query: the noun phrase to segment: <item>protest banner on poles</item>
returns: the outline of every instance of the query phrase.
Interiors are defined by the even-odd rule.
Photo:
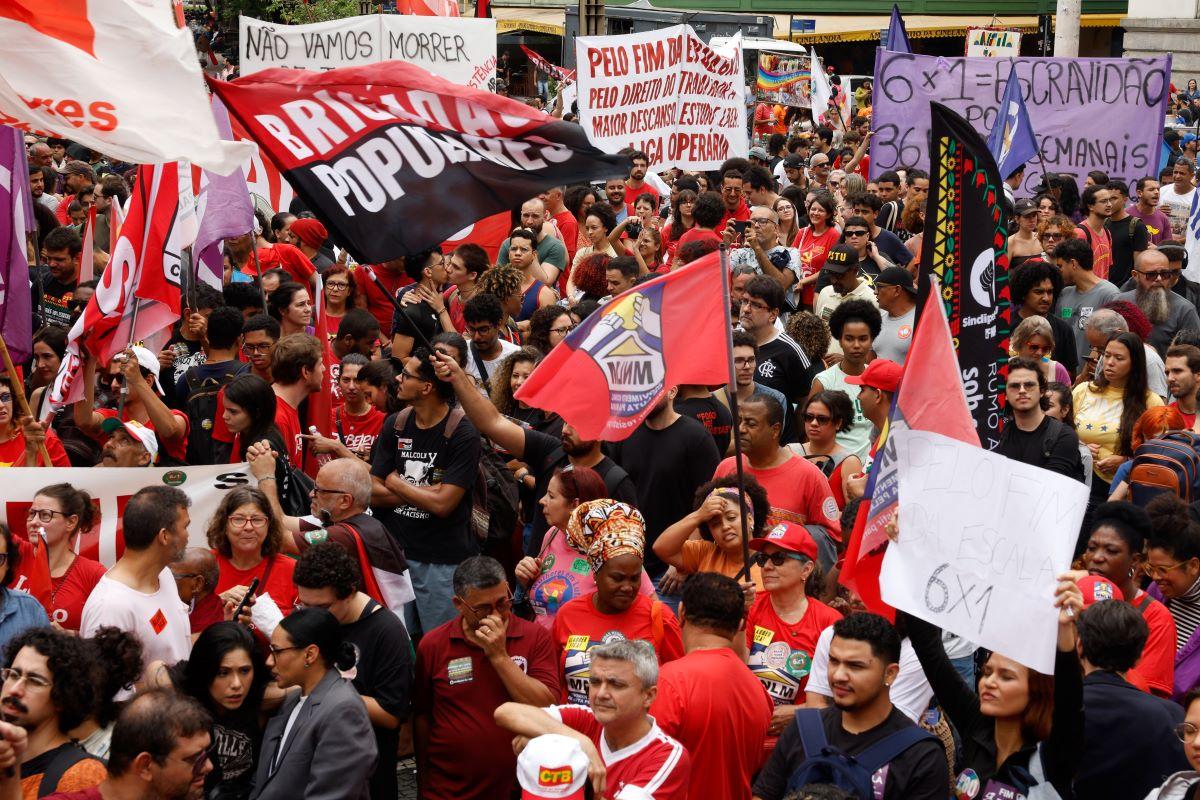
[[[811,100],[810,59],[808,54],[784,53],[774,53],[760,50],[758,59],[756,87],[761,98],[766,101],[794,107],[809,107]]]
[[[916,167],[929,171],[930,101],[942,103],[959,114],[977,131],[986,136],[994,125],[1009,74],[1014,67],[1046,167],[1051,172],[1071,175],[1081,187],[1089,170],[1099,170],[1126,184],[1141,177],[1157,175],[1161,136],[1170,92],[1171,54],[1158,58],[946,58],[876,50],[871,165],[872,179],[885,171]],[[1016,190],[1017,196],[1031,196],[1043,175],[1041,159],[1028,164],[1023,185]]]
[[[37,492],[43,487],[64,482],[89,493],[97,507],[97,520],[91,529],[82,533],[78,545],[79,553],[111,567],[122,551],[121,522],[125,506],[132,495],[144,487],[157,485],[176,486],[185,492],[190,500],[189,546],[209,548],[205,532],[210,520],[227,492],[235,487],[251,485],[248,463],[164,468],[9,468],[4,470],[4,499],[0,503],[0,520],[6,521],[16,538],[26,537],[27,512]]]
[[[494,89],[496,58],[496,24],[494,19],[486,19],[388,14],[360,16],[303,25],[282,25],[245,16],[239,16],[239,73],[244,77],[274,66],[318,71],[397,60],[408,62],[455,83],[485,89]]]
[[[722,52],[707,46],[689,25],[678,25],[657,30],[618,36],[580,37],[575,41],[580,122],[593,145],[610,154],[628,146],[648,154],[650,170],[659,171],[671,167],[690,169],[716,169],[725,159],[746,154],[748,145],[743,94],[745,83],[739,36],[732,51]]]
[[[896,430],[889,437],[898,461],[899,491],[899,538],[887,546],[879,579],[883,598],[889,604],[1045,674],[1054,674],[1058,610],[1052,605],[1057,576],[1070,567],[1074,544],[1087,505],[1088,491],[1083,483],[1035,466],[1031,466],[930,431]]]
[[[965,56],[970,57],[1009,58],[1020,56],[1021,33],[1017,31],[988,28],[972,28],[967,31]]]

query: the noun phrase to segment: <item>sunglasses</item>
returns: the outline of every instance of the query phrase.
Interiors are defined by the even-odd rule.
[[[830,416],[811,413],[804,413],[804,421],[807,423],[815,423],[822,426],[830,423],[832,419]]]
[[[796,553],[782,551],[778,551],[773,553],[757,553],[753,558],[753,562],[761,568],[769,562],[776,567],[781,567],[789,560],[795,560],[806,564],[809,560],[806,556]]]

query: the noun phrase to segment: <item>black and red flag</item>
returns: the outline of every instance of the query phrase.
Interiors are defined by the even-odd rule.
[[[558,120],[515,100],[449,82],[409,63],[391,61],[322,72],[274,68],[231,82],[210,80],[214,91],[342,245],[361,263],[377,263],[436,246],[473,222],[516,205],[550,187],[627,175],[628,157],[605,154],[591,145],[581,127]]]

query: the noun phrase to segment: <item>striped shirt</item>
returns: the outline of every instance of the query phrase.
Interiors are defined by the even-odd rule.
[[[1182,650],[1190,638],[1200,625],[1200,579],[1185,594],[1177,598],[1167,600],[1166,604],[1176,624],[1177,640],[1177,650]]]

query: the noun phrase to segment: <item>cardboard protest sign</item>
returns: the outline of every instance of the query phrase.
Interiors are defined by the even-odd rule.
[[[775,53],[760,50],[758,61],[757,90],[763,100],[788,106],[801,107],[808,107],[811,102],[810,59],[807,53]]]
[[[899,465],[899,540],[888,544],[879,581],[883,598],[887,603],[1046,674],[1053,674],[1057,634],[1057,611],[1052,604],[1057,575],[1069,568],[1074,544],[1089,497],[1085,484],[928,431],[898,430],[891,435]]]
[[[745,84],[740,41],[732,52],[722,53],[707,46],[689,25],[679,25],[657,30],[618,36],[578,37],[576,46],[579,119],[591,142],[605,152],[614,153],[628,146],[647,153],[650,169],[657,171],[674,166],[686,169],[715,169],[727,158],[746,155],[748,145],[743,94]]]
[[[975,130],[986,136],[994,124],[1010,71],[1015,69],[1047,170],[1073,176],[1081,187],[1088,171],[1100,170],[1125,183],[1156,173],[1170,84],[1171,54],[1158,58],[946,58],[876,50],[871,165],[872,179],[885,171],[914,167],[929,170],[930,101],[940,102],[964,117]],[[1023,186],[1016,190],[1017,196],[1030,196],[1043,175],[1040,161],[1029,162]]]
[[[410,62],[453,82],[478,88],[494,88],[496,56],[495,47],[495,19],[485,19],[403,15],[368,15],[302,25],[281,25],[244,16],[239,17],[239,74],[246,76],[271,67],[322,70],[394,60]]]
[[[965,56],[970,57],[1009,58],[1020,56],[1021,33],[1016,31],[987,28],[972,28],[967,31]]]

